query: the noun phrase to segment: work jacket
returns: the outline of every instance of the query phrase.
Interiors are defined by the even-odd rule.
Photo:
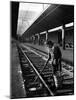
[[[51,48],[49,48],[49,61],[50,59],[53,65],[57,65],[59,62],[60,60],[61,62],[61,58],[62,56],[60,48],[58,46],[54,46]]]

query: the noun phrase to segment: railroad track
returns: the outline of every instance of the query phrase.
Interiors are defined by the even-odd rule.
[[[73,88],[74,84],[73,77],[70,77],[65,70],[64,72],[63,70],[63,80],[62,87],[57,89],[56,91],[54,87],[53,85],[52,70],[52,65],[51,67],[50,62],[43,71],[41,74],[41,70],[43,69],[45,61],[46,60],[42,59],[42,57],[38,55],[38,51],[36,55],[36,52],[34,52],[27,47],[27,48],[22,47],[18,47],[18,49],[20,60],[21,65],[22,73],[23,78],[26,92],[27,97],[40,97],[47,96],[62,95],[69,95],[74,93],[74,86]]]

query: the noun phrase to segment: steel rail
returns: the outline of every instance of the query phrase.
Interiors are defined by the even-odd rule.
[[[33,64],[28,57],[23,51],[21,47],[19,47],[24,55],[25,57],[25,59],[26,57],[29,62],[31,66],[41,81],[47,89],[51,96],[54,96],[54,94],[48,86],[42,77],[34,66]]]

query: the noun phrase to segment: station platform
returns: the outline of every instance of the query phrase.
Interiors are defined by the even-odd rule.
[[[62,47],[60,47],[62,54],[62,60],[73,66],[74,66],[74,50],[70,48],[68,48],[64,50],[63,51]],[[25,45],[38,49],[43,52],[48,54],[47,47],[45,45],[41,45],[29,43],[24,43],[24,45]]]
[[[9,97],[13,99],[16,98],[21,98],[26,97],[26,91],[25,91],[23,82],[22,73],[20,66],[19,58],[17,49],[16,44],[17,43],[12,43],[11,46],[11,82],[10,86],[12,87],[10,87],[11,89],[10,93],[11,91],[11,97]]]

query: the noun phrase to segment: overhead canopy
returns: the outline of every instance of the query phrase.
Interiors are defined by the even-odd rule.
[[[54,28],[63,24],[66,24],[74,21],[74,6],[68,5],[53,5],[53,4],[47,9],[46,10],[43,14],[42,12],[42,14],[30,27],[26,30],[22,36],[22,37],[26,37],[24,36],[28,37],[34,34],[36,34],[50,29]]]

